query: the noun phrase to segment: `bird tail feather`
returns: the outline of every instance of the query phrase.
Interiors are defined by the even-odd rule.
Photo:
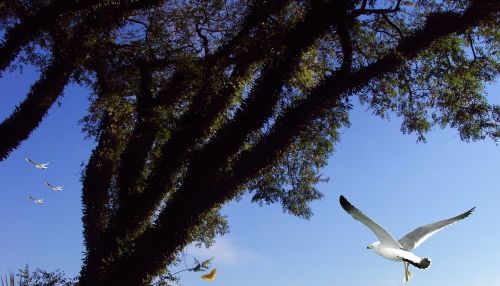
[[[431,263],[431,260],[427,258],[422,258],[419,262],[415,262],[408,259],[403,259],[403,261],[407,262],[416,267],[420,269],[425,269],[429,267]]]

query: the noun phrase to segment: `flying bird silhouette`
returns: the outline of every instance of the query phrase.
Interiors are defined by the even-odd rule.
[[[62,191],[64,187],[63,185],[59,186],[55,186],[47,182],[45,182],[45,185],[55,191],[59,191],[58,192]]]
[[[390,260],[403,262],[404,264],[406,283],[410,280],[411,274],[409,271],[409,264],[420,269],[425,269],[429,267],[431,263],[430,258],[421,258],[410,251],[417,247],[431,236],[443,228],[467,217],[475,210],[475,207],[457,216],[419,227],[414,230],[399,240],[394,239],[391,234],[364,214],[350,203],[342,194],[339,199],[341,207],[355,219],[359,221],[369,228],[377,237],[380,241],[375,242],[369,245],[366,249],[372,249],[378,254]]]
[[[44,199],[37,199],[29,195],[26,197],[31,200],[36,204],[42,204],[44,203]]]
[[[26,157],[25,156],[26,161],[31,164],[34,165],[35,168],[40,169],[47,169],[49,164],[50,164],[50,161],[46,163],[37,163],[31,160],[30,158]]]
[[[323,174],[322,173],[320,174],[319,175],[315,177],[315,180],[318,182],[322,182],[329,183],[330,179],[330,177],[322,178],[321,178]]]
[[[213,270],[212,270],[207,274],[202,275],[201,277],[203,280],[210,281],[214,281],[216,277],[216,273],[217,271],[215,267]]]

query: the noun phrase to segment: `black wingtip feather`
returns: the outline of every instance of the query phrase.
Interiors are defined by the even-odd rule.
[[[420,269],[425,269],[429,267],[431,263],[430,259],[426,258],[423,258],[419,263]]]
[[[468,217],[469,216],[475,211],[476,207],[474,207],[469,210],[458,216],[459,219],[463,219]]]
[[[342,194],[339,198],[340,205],[341,205],[344,210],[348,212],[349,211],[355,208],[353,206]]]

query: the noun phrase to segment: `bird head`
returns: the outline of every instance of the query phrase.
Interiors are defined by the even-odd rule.
[[[377,246],[381,243],[377,241],[378,242],[375,242],[367,246],[367,249],[373,249],[377,247]]]

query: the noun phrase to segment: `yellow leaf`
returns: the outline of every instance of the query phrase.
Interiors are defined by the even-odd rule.
[[[216,271],[217,271],[215,267],[213,270],[212,270],[207,274],[202,275],[201,277],[203,280],[210,281],[214,281],[216,277]]]

